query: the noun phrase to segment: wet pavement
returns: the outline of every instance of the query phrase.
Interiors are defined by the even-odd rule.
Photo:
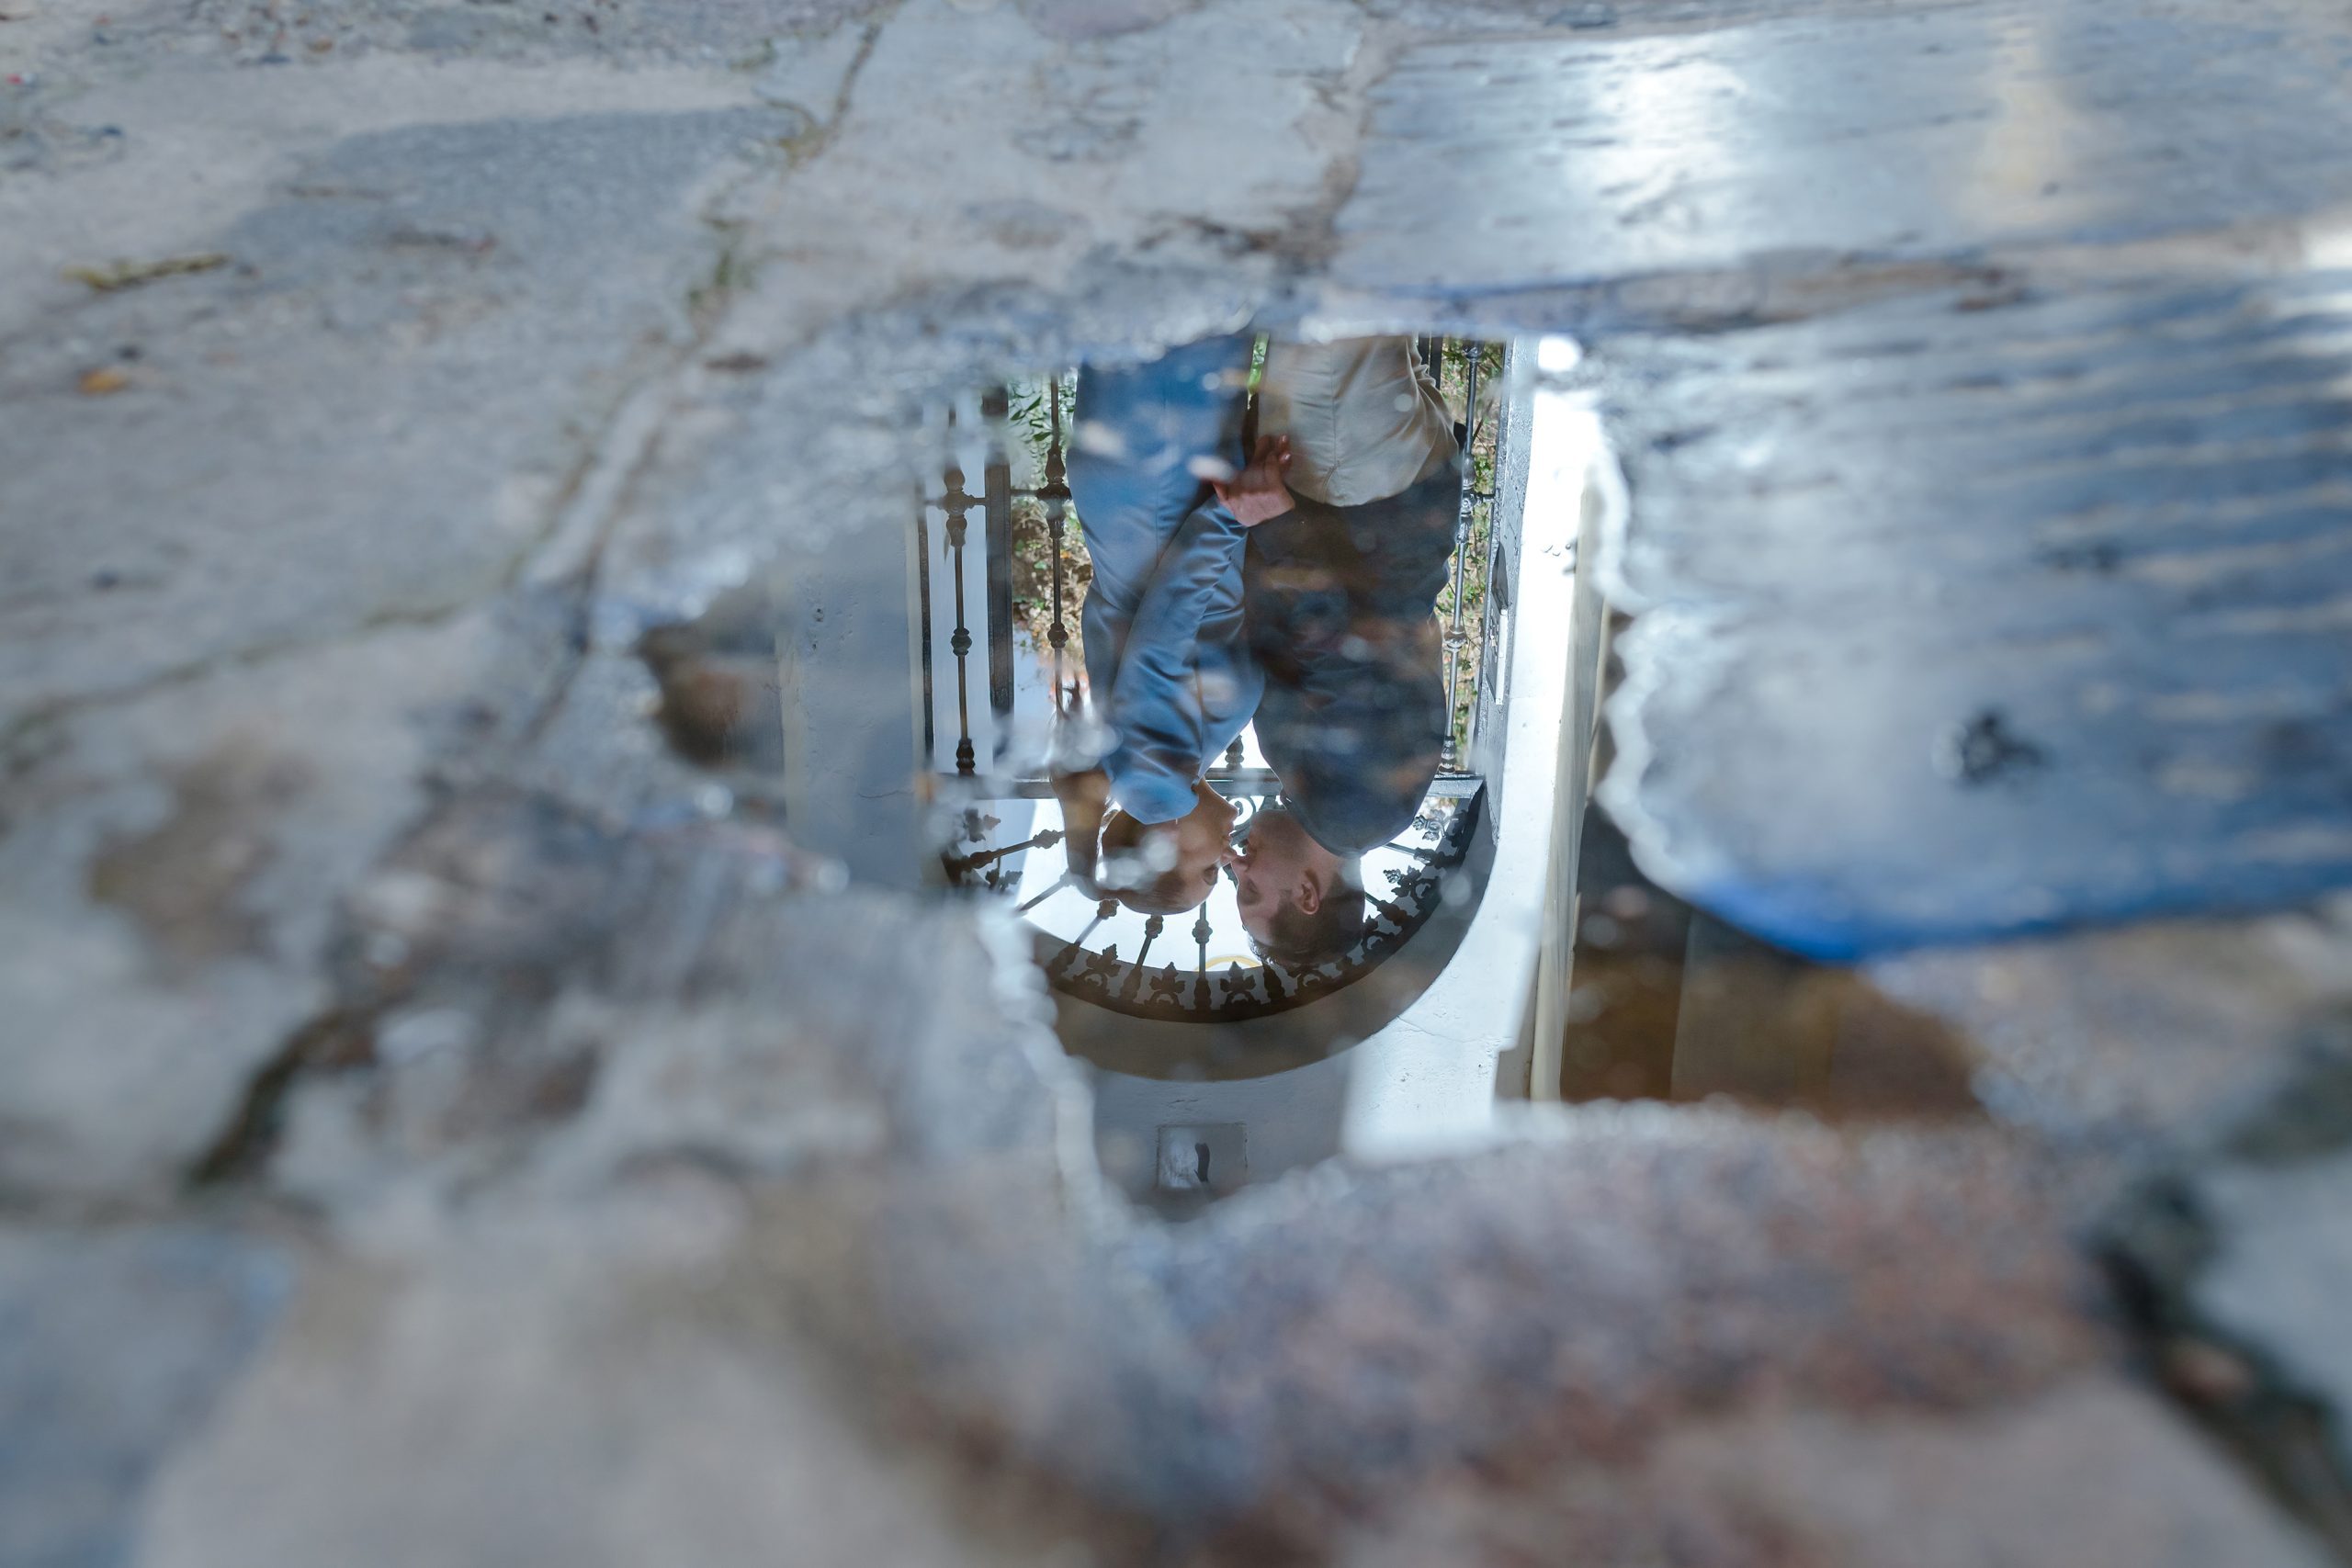
[[[1963,291],[1712,339],[1701,387],[1676,375],[1684,344],[1633,339],[1616,348],[1624,458],[1643,519],[1621,556],[1624,596],[1645,610],[1623,646],[1629,682],[1611,724],[1628,755],[1609,796],[1659,877],[1774,941],[1833,954],[2190,909],[2273,907],[2341,886],[2352,855],[2342,761],[2346,556],[2339,502],[2341,276],[2317,272],[2279,283],[2153,284],[1986,299]],[[1730,776],[1679,761],[1700,734],[1738,738]],[[1715,527],[1713,496],[1741,487],[1741,528]]]
[[[1511,581],[1567,542],[1556,519],[1538,519],[1532,536],[1497,491],[1498,472],[1526,460],[1531,398],[1512,345],[1381,339],[1391,360],[1420,364],[1450,454],[1432,513],[1411,526],[1432,534],[1405,604],[1385,598],[1405,536],[1393,519],[1334,513],[1363,551],[1332,555],[1306,532],[1325,525],[1307,499],[1252,530],[1224,568],[1248,628],[1240,664],[1197,665],[1189,646],[1145,643],[1148,612],[1122,653],[1098,635],[1113,588],[1098,552],[1132,553],[1107,505],[1144,436],[1088,406],[1097,376],[1152,379],[1154,367],[1032,377],[953,401],[940,413],[941,479],[912,518],[915,658],[881,652],[844,672],[810,652],[787,666],[786,705],[826,705],[832,685],[898,691],[845,739],[849,755],[896,757],[882,735],[921,729],[912,777],[884,762],[852,793],[883,820],[927,839],[926,880],[1010,908],[1021,920],[1056,1003],[1057,1032],[1074,1059],[1091,1066],[1099,1155],[1120,1188],[1172,1213],[1348,1150],[1479,1134],[1499,1095],[1524,1095],[1499,1060],[1521,1031],[1523,1007],[1498,1000],[1479,1018],[1430,995],[1470,942],[1505,834],[1487,780],[1500,773],[1510,716],[1499,687],[1514,661],[1564,663],[1561,639],[1510,645]],[[1184,671],[1165,701],[1220,703],[1216,682],[1247,681],[1252,697],[1178,763],[1216,818],[1194,863],[1177,872],[1179,833],[1134,826],[1154,766],[1123,750],[1118,723],[1166,724],[1129,694],[1172,657]],[[1303,875],[1334,917],[1306,950],[1284,942],[1283,921],[1313,914],[1287,885]],[[808,598],[788,606],[780,637],[818,648],[831,607]],[[1305,710],[1286,710],[1277,683],[1306,676],[1300,660],[1323,660],[1333,675]],[[1277,621],[1266,604],[1311,574],[1318,622]],[[1539,776],[1510,840],[1525,846],[1545,829],[1552,780]],[[1256,391],[1235,389],[1228,425],[1263,426]],[[1208,485],[1181,477],[1171,506],[1216,505]],[[1149,567],[1120,566],[1123,581],[1178,570],[1172,542]],[[1099,769],[1109,818],[1073,785]],[[1322,693],[1373,689],[1371,708],[1348,709]],[[1399,728],[1403,702],[1443,701]],[[1279,343],[1265,351],[1269,385],[1282,384]],[[1524,930],[1512,937],[1523,970],[1534,944]]]
[[[2338,390],[2346,28],[2325,6],[1739,0],[1577,5],[1068,0],[702,7],[620,0],[511,14],[382,0],[325,11],[0,5],[0,1560],[48,1565],[266,1563],[2325,1563],[2352,1552],[2341,1337],[2352,910],[2346,903]],[[1352,490],[1340,464],[1252,518],[1248,379],[1158,388],[1216,431],[1171,464],[1080,397],[1187,344],[1255,365],[1260,430],[1313,446],[1315,381],[1275,357],[1336,339],[1401,343],[1432,371]],[[1227,571],[1164,581],[1208,629],[1122,645],[1088,618],[1126,579],[1106,461],[1192,519],[1227,483]]]

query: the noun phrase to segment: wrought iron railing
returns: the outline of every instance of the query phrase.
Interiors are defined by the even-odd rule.
[[[1069,503],[1060,377],[1048,381],[1053,427],[1043,455],[1041,481],[1034,486],[1014,487],[1008,446],[1001,436],[1010,401],[1006,388],[991,388],[980,398],[980,416],[989,434],[980,497],[966,490],[966,475],[953,450],[957,417],[948,411],[950,453],[943,471],[943,491],[917,511],[922,724],[925,752],[936,759],[933,600],[929,514],[934,508],[944,515],[944,552],[954,589],[955,623],[950,643],[956,664],[958,733],[954,773],[964,778],[978,776],[971,718],[969,656],[973,644],[967,602],[967,551],[972,508],[982,509],[990,712],[1000,720],[1000,737],[1013,711],[1015,679],[1012,573],[1013,504],[1016,497],[1034,499],[1042,506],[1051,543],[1053,617],[1048,634],[1057,713],[1061,711],[1072,686],[1066,682],[1068,644],[1065,542]]]
[[[1192,913],[1185,931],[1191,951],[1167,957],[1168,916],[1147,915],[1132,960],[1122,959],[1117,940],[1089,946],[1099,931],[1122,913],[1118,905],[1064,877],[1023,903],[1024,915],[1055,897],[1093,902],[1088,923],[1073,935],[1060,938],[1041,931],[1040,955],[1048,981],[1057,989],[1130,1016],[1182,1021],[1236,1021],[1300,1007],[1351,984],[1405,947],[1443,903],[1448,878],[1460,874],[1481,804],[1476,780],[1442,780],[1405,834],[1365,858],[1367,918],[1359,938],[1341,954],[1313,964],[1293,964],[1274,958],[1212,960],[1212,942],[1218,933],[1209,900]],[[1034,848],[1060,840],[1051,830],[1029,841]]]

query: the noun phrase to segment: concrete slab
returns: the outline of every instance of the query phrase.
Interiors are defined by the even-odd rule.
[[[11,531],[0,552],[0,712],[11,721],[45,707],[129,691],[159,676],[330,639],[382,620],[431,618],[481,600],[511,581],[633,376],[690,337],[693,292],[708,287],[722,241],[700,223],[697,197],[799,122],[787,111],[752,110],[434,125],[354,137],[305,164],[294,182],[207,240],[231,265],[80,302],[9,359],[0,390],[17,457],[0,471],[0,507],[40,525]],[[121,388],[102,398],[77,389],[93,367],[110,367]]]
[[[286,1248],[216,1228],[175,1224],[91,1231],[10,1224],[0,1235],[0,1556],[25,1568],[96,1568],[130,1560],[137,1544],[139,1503],[169,1453],[202,1428],[220,1397],[266,1344],[297,1287],[295,1259]]]
[[[460,732],[493,645],[479,618],[461,617],[444,627],[387,629],[259,671],[232,670],[40,727],[19,737],[0,799],[0,928],[11,959],[0,974],[0,1184],[17,1201],[141,1202],[166,1199],[235,1118],[251,1080],[334,996],[328,971],[345,893],[427,809],[424,763],[437,744]]]
[[[1994,1417],[1860,1419],[1799,1407],[1690,1427],[1615,1483],[1464,1490],[1436,1506],[1356,1539],[1343,1560],[1352,1568],[1403,1568],[1408,1563],[1557,1560],[1625,1565],[1663,1561],[1705,1568],[1768,1561],[1823,1568],[1860,1568],[1896,1562],[1926,1568],[1968,1568],[1994,1562],[2133,1563],[2192,1568],[2222,1560],[2273,1568],[2311,1568],[2334,1560],[2307,1536],[2269,1517],[2255,1489],[2144,1393],[2105,1379],[2083,1378]]]
[[[1685,7],[1685,27],[1641,37],[1648,6],[1555,7],[1549,17],[1572,36],[1440,43],[1409,52],[1374,94],[1373,148],[1339,223],[1332,277],[1351,286],[1459,295],[1741,268],[1762,258],[1792,254],[1826,272],[1857,257],[1933,257],[2062,243],[2109,243],[2184,232],[2331,218],[2352,200],[2352,117],[2338,88],[2352,43],[2327,6],[2275,2],[2223,8],[2096,3],[2032,6],[1986,2],[1896,8],[1806,7],[1812,14],[1756,18],[1748,6]]]

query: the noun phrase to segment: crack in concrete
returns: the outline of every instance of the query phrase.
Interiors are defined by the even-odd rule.
[[[725,234],[707,290],[690,303],[690,340],[622,400],[606,431],[552,507],[549,524],[517,565],[516,580],[572,581],[571,635],[565,639],[563,660],[529,719],[520,728],[518,744],[526,745],[542,736],[568,695],[591,647],[590,625],[603,556],[615,528],[627,513],[659,449],[662,434],[685,384],[695,378],[699,361],[714,342],[749,276],[737,258],[748,225],[718,217],[731,199],[760,180],[759,171],[748,170],[708,199],[701,216]],[[786,176],[822,153],[848,112],[856,83],[889,17],[888,14],[864,23],[860,43],[835,94],[831,114],[813,131],[792,139]],[[566,536],[575,536],[576,566],[565,568],[548,557],[561,558]],[[527,569],[532,555],[542,558],[539,569]]]
[[[183,1182],[187,1189],[200,1190],[248,1182],[259,1178],[282,1130],[285,1103],[300,1078],[311,1070],[334,1066],[354,1066],[372,1055],[372,1027],[395,998],[381,995],[361,1002],[334,1002],[296,1028],[249,1082],[237,1108],[220,1133],[188,1168]]]
[[[2140,1371],[2206,1439],[2260,1490],[2307,1526],[2342,1561],[2352,1564],[2352,1482],[2335,1464],[2330,1433],[2337,1416],[2324,1401],[2296,1387],[2263,1351],[2208,1322],[2189,1304],[2182,1280],[2165,1277],[2175,1269],[2191,1276],[2209,1264],[2219,1242],[2187,1190],[2178,1182],[2158,1181],[2143,1190],[2121,1230],[2094,1244],[2095,1256],[2107,1270]]]
[[[136,683],[118,689],[39,702],[25,708],[0,728],[0,756],[12,753],[42,728],[62,725],[83,716],[128,706],[153,695],[192,685],[217,674],[267,666],[280,660],[359,641],[384,630],[438,627],[484,605],[494,596],[494,588],[481,595],[412,608],[379,610],[346,626],[312,636],[284,638],[211,655],[165,669]]]
[[[690,315],[689,339],[633,377],[550,502],[544,525],[493,573],[486,592],[402,622],[432,626],[483,607],[524,587],[542,584],[564,589],[570,602],[560,661],[505,750],[518,753],[541,738],[564,704],[591,649],[589,632],[604,552],[656,457],[664,427],[744,281],[730,264],[742,227],[714,216],[762,175],[749,168],[708,197],[701,216],[723,233],[708,297]],[[285,1100],[306,1073],[348,1053],[395,998],[380,995],[363,1000],[344,997],[295,1030],[250,1080],[236,1111],[188,1170],[188,1185],[203,1189],[257,1177],[277,1142]],[[378,616],[350,633],[201,661],[167,682],[153,682],[107,700],[125,703],[165,685],[193,682],[220,669],[249,667],[379,629]],[[868,21],[826,122],[791,162],[795,170],[821,152],[847,111],[857,76],[873,51],[886,17]],[[37,723],[55,722],[96,702],[32,713],[0,734],[0,754]],[[401,840],[405,843],[425,829],[422,824]]]
[[[2197,1300],[2197,1282],[2217,1265],[2224,1237],[2196,1186],[2198,1172],[2213,1164],[2284,1165],[2339,1151],[2352,1143],[2352,1061],[2337,1043],[2322,1050],[2309,1073],[2188,1168],[2146,1179],[2120,1203],[2090,1239],[2090,1249],[2109,1278],[2124,1326],[2133,1338],[2142,1371],[2167,1393],[2177,1408],[2262,1490],[2312,1529],[2341,1561],[2352,1564],[2352,1479],[2339,1463],[2335,1433],[2346,1415],[2292,1374],[2278,1356],[2212,1317]]]

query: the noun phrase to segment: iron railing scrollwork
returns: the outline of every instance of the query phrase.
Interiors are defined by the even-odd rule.
[[[1064,941],[1040,932],[1037,944],[1048,982],[1055,989],[1130,1016],[1175,1021],[1228,1022],[1277,1014],[1326,998],[1362,978],[1410,942],[1443,903],[1449,880],[1460,874],[1483,801],[1483,792],[1433,796],[1412,833],[1393,846],[1408,853],[1408,865],[1381,873],[1386,889],[1366,888],[1367,919],[1360,938],[1346,954],[1302,968],[1268,958],[1250,967],[1235,961],[1212,968],[1208,947],[1214,935],[1204,904],[1193,919],[1192,963],[1182,966],[1173,960],[1152,964],[1153,950],[1165,927],[1162,916],[1146,921],[1144,941],[1132,962],[1121,958],[1116,942],[1097,950],[1087,945],[1096,928],[1116,910],[1107,899],[1078,936]]]

